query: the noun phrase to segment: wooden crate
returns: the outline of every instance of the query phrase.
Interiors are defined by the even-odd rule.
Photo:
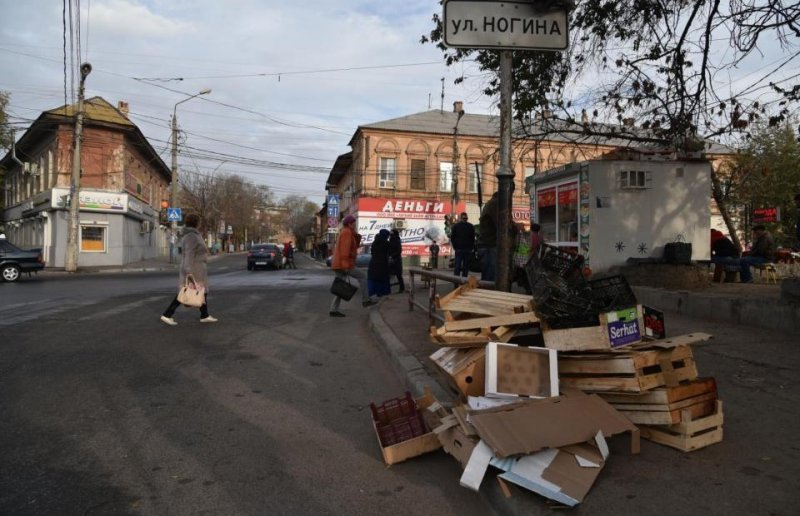
[[[680,382],[697,378],[698,374],[691,347],[685,344],[674,347],[626,351],[615,353],[572,354],[560,354],[558,363],[561,388],[570,387],[591,392],[641,392],[667,385],[676,385]]]
[[[463,397],[470,396],[483,396],[485,392],[485,348],[470,348],[464,349],[443,347],[431,355],[430,358],[440,371],[444,374],[448,381]]]
[[[477,288],[477,280],[471,277],[468,283],[460,286],[444,296],[436,296],[434,302],[437,309],[444,312],[445,320],[455,320],[454,313],[461,313],[474,314],[480,316],[496,316],[533,311],[532,296],[520,294]]]
[[[371,418],[373,427],[385,464],[389,466],[423,454],[434,451],[442,447],[435,433],[431,430],[424,434],[402,442],[386,446],[382,444],[377,424],[374,418]],[[426,388],[423,396],[415,399],[416,406],[420,411],[438,409],[439,405],[438,401],[434,398],[430,390]]]
[[[686,411],[693,420],[713,414],[716,408],[717,394],[716,381],[712,378],[699,378],[675,386],[667,387],[662,387],[637,395],[609,393],[600,393],[601,397],[636,424],[659,425],[668,425],[680,423],[685,417]]]
[[[722,402],[717,399],[714,414],[700,418],[692,418],[690,414],[685,412],[683,421],[677,424],[665,426],[640,425],[639,427],[642,437],[657,443],[672,447],[685,452],[693,451],[723,441],[723,417]]]
[[[456,320],[446,320],[440,328],[430,327],[430,337],[432,342],[438,345],[449,347],[475,347],[482,346],[491,341],[506,342],[516,333],[516,328],[538,323],[539,319],[533,311],[493,316],[486,316],[463,318]]]
[[[638,326],[638,338],[624,344],[616,345],[610,335],[609,328],[609,320],[615,312],[600,314],[598,318],[598,325],[589,327],[554,329],[549,327],[546,323],[542,321],[542,331],[545,347],[562,351],[606,351],[640,342],[644,332],[643,305],[636,305],[636,322]]]

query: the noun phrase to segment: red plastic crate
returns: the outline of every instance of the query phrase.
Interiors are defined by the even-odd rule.
[[[385,447],[406,441],[423,435],[427,433],[424,421],[420,413],[418,412],[410,416],[398,418],[384,425],[376,425],[376,427],[381,444]]]
[[[378,426],[387,424],[396,419],[410,416],[416,413],[417,409],[416,402],[407,390],[404,398],[396,398],[386,401],[379,406],[372,402],[370,406],[374,420]]]

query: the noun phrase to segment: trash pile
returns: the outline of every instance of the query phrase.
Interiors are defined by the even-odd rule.
[[[409,395],[372,406],[373,423],[387,466],[441,448],[458,460],[463,469],[460,485],[477,491],[490,466],[497,471],[497,479],[507,496],[511,495],[508,483],[527,489],[566,507],[582,502],[610,457],[606,439],[625,433],[629,434],[631,454],[639,454],[641,437],[687,452],[721,441],[723,416],[714,378],[700,378],[691,347],[713,338],[703,332],[666,338],[663,313],[639,304],[623,276],[585,280],[582,260],[549,246],[527,268],[533,296],[479,289],[473,280],[435,301],[446,322],[430,329],[430,341],[440,347],[430,358],[459,399],[453,406],[445,407],[428,392],[415,400]]]

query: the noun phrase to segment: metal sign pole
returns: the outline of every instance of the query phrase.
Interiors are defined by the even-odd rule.
[[[511,166],[512,108],[512,68],[513,64],[512,51],[502,50],[500,54],[500,163],[496,175],[498,179],[497,249],[497,267],[496,290],[510,291],[511,281],[511,237],[510,230],[514,172]]]

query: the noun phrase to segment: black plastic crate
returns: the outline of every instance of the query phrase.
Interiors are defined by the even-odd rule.
[[[625,277],[621,275],[618,275],[589,280],[589,285],[593,303],[599,311],[608,311],[636,306],[638,302],[635,295]]]

